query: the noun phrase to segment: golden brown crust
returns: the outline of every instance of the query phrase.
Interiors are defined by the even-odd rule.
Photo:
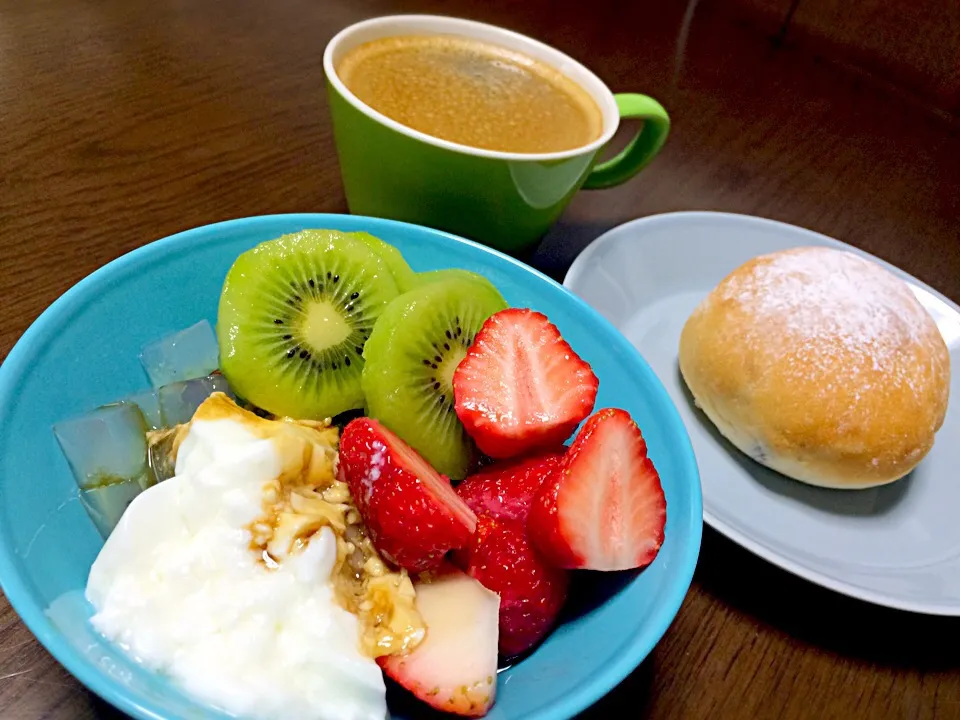
[[[812,484],[836,488],[863,488],[894,481],[911,471],[929,451],[947,410],[950,374],[949,354],[939,330],[905,283],[875,263],[848,252],[824,248],[799,248],[755,258],[733,271],[704,300],[688,319],[681,335],[679,353],[680,370],[697,403],[722,434],[744,453],[789,477]]]

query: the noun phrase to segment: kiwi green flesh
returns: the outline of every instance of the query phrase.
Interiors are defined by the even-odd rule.
[[[363,394],[360,381],[363,363],[363,348],[384,308],[400,293],[384,260],[364,243],[336,231],[306,230],[263,243],[238,257],[228,273],[221,293],[217,329],[221,353],[221,370],[236,393],[249,402],[277,416],[323,419],[363,406]]]
[[[365,362],[362,375],[367,414],[377,419],[417,450],[435,469],[455,480],[465,477],[477,449],[455,413],[452,380],[454,371],[486,319],[507,306],[505,300],[489,282],[466,281],[462,278],[450,278],[422,285],[398,297],[384,311],[364,349]]]
[[[397,285],[399,292],[403,293],[414,287],[417,283],[417,274],[410,267],[398,249],[392,245],[366,232],[358,231],[344,234],[365,243],[372,250],[378,253],[390,271]]]
[[[448,268],[444,269],[420,272],[415,274],[415,284],[418,286],[446,280],[458,280],[478,282],[486,285],[495,290],[495,287],[483,276],[475,272],[460,268]]]

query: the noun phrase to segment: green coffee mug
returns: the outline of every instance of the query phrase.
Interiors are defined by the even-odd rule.
[[[406,221],[452,232],[510,253],[517,253],[536,243],[553,224],[578,189],[606,188],[625,182],[646,166],[663,146],[671,125],[666,111],[655,99],[639,94],[613,94],[591,71],[557,50],[525,36],[486,24],[443,16],[403,15],[374,18],[345,28],[328,43],[323,57],[335,138],[348,205],[351,213]],[[337,76],[335,68],[342,56],[358,45],[385,37],[408,34],[442,34],[468,37],[516,50],[554,67],[585,89],[600,107],[603,118],[602,135],[592,143],[573,150],[540,154],[507,153],[474,148],[435,138],[402,125],[361,102]],[[597,156],[614,135],[622,118],[643,119],[643,127],[620,154],[597,166]]]

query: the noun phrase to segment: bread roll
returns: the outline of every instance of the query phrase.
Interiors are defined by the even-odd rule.
[[[926,456],[945,417],[949,394],[950,360],[947,347],[933,320],[905,283],[876,263],[849,252],[823,247],[803,247],[754,258],[730,273],[697,307],[682,329],[679,350],[680,371],[698,406],[732,444],[755,460],[793,479],[817,486],[846,489],[866,488],[895,481],[911,471]]]

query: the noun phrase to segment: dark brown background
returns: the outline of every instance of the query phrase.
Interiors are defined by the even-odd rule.
[[[421,9],[482,19],[537,36],[589,64],[613,89],[649,92],[665,103],[675,120],[674,131],[661,157],[639,178],[617,189],[580,194],[560,224],[528,260],[559,278],[578,251],[606,228],[638,216],[679,209],[714,209],[757,214],[805,226],[863,247],[960,300],[960,5],[954,0],[703,0],[694,12],[685,54],[675,61],[685,4],[678,1],[548,0],[469,2],[178,0],[134,3],[123,0],[0,0],[0,359],[47,305],[86,274],[132,248],[188,227],[239,216],[296,211],[345,211],[322,86],[321,49],[338,29],[365,16]],[[960,622],[920,617],[875,608],[823,591],[763,563],[707,529],[695,582],[674,625],[646,663],[589,714],[588,718],[960,718]],[[38,646],[0,596],[0,717],[7,719],[116,717],[115,713],[82,689]]]

